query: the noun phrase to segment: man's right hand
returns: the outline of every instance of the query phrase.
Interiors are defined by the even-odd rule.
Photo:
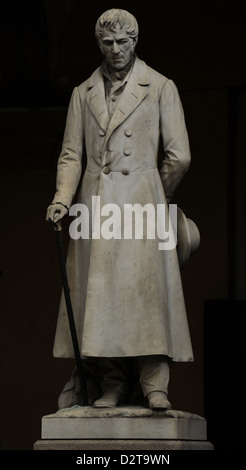
[[[64,205],[62,203],[56,202],[58,203],[53,203],[48,207],[46,217],[46,221],[47,221],[55,225],[68,213],[68,208]]]

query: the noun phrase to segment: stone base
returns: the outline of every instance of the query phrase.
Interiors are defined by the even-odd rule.
[[[148,451],[158,451],[197,450],[213,450],[213,446],[210,442],[204,441],[197,441],[167,440],[113,440],[107,440],[103,439],[95,440],[58,440],[60,439],[49,440],[45,439],[37,441],[34,445],[34,450],[64,450],[87,451]]]
[[[206,420],[198,415],[175,410],[155,411],[139,406],[135,406],[108,408],[81,407],[77,406],[71,408],[63,409],[54,414],[42,417],[42,439],[47,440],[67,440],[69,439],[83,441],[104,439],[104,441],[127,440],[137,439],[139,441],[152,439],[157,440],[182,441],[206,441],[207,437],[206,428]]]

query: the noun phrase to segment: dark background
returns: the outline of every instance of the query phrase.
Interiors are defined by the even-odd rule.
[[[58,396],[74,367],[73,361],[52,358],[52,352],[61,287],[54,233],[45,221],[46,208],[52,200],[55,189],[56,164],[60,149],[69,98],[73,88],[89,77],[102,60],[94,35],[95,22],[102,12],[114,6],[129,10],[139,21],[140,34],[136,52],[150,66],[175,81],[184,107],[192,154],[192,166],[173,199],[197,224],[201,233],[201,246],[182,271],[182,275],[195,359],[193,364],[172,364],[170,387],[170,399],[174,408],[206,416],[208,424],[208,439],[219,449],[242,449],[244,440],[239,426],[243,419],[243,391],[246,282],[245,215],[245,152],[244,141],[246,93],[246,19],[241,2],[208,1],[192,2],[142,2],[135,6],[130,2],[113,3],[77,0],[9,0],[0,2],[0,185],[1,189],[0,300],[1,392],[0,449],[32,449],[34,442],[40,438],[42,416],[56,411]]]

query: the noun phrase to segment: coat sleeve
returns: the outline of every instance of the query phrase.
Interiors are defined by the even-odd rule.
[[[63,143],[61,153],[58,160],[56,183],[56,191],[53,202],[60,202],[64,204],[68,207],[70,207],[80,179],[82,168],[83,135],[82,110],[80,96],[77,87],[73,91],[69,104],[65,129]]]
[[[160,104],[161,131],[165,155],[160,172],[164,189],[168,202],[169,202],[172,197],[175,190],[188,169],[190,164],[190,152],[189,141],[185,123],[184,113],[178,91],[172,80],[167,80],[162,89]]]

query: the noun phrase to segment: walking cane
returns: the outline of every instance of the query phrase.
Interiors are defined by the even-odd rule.
[[[81,359],[76,330],[71,300],[70,295],[70,291],[67,277],[66,266],[63,247],[62,233],[62,229],[61,222],[59,221],[55,225],[55,229],[58,251],[62,282],[64,293],[70,329],[74,351],[77,369],[83,401],[84,406],[88,405],[88,401],[83,368]]]

